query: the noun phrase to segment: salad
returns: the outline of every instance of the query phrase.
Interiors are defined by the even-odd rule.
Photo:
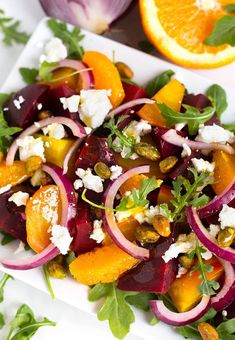
[[[83,36],[78,28],[69,29],[65,23],[50,18],[47,23],[54,36],[44,47],[37,69],[25,67],[19,70],[27,85],[13,94],[1,94],[0,165],[0,201],[2,212],[1,229],[4,236],[2,243],[8,242],[11,238],[20,240],[19,248],[13,256],[1,260],[2,265],[12,270],[29,270],[43,265],[49,289],[53,295],[50,278],[64,279],[69,274],[79,283],[90,287],[88,299],[92,301],[104,299],[97,316],[101,320],[108,320],[113,335],[120,339],[124,338],[134,320],[133,306],[152,313],[151,324],[156,324],[159,320],[174,327],[184,337],[194,339],[233,339],[235,335],[234,297],[235,293],[235,204],[235,171],[234,126],[221,124],[221,116],[227,107],[226,92],[218,85],[213,85],[203,94],[190,94],[171,69],[154,77],[144,88],[132,81],[133,73],[130,66],[121,61],[110,60],[106,55],[96,51],[84,51],[82,44]],[[22,253],[26,247],[32,250],[26,257]]]

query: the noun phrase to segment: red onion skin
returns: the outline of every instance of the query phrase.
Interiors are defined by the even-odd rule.
[[[195,208],[193,207],[187,207],[186,210],[187,217],[187,221],[191,228],[193,230],[200,241],[207,249],[216,255],[216,256],[232,263],[235,263],[235,250],[229,247],[225,248],[220,247],[217,243],[215,239],[211,236],[207,230],[203,225],[199,217]]]
[[[208,296],[203,296],[202,299],[198,305],[189,311],[182,313],[173,312],[168,309],[161,300],[154,300],[150,301],[150,308],[157,318],[167,324],[175,326],[181,326],[186,325],[195,321],[199,319],[207,312],[210,307],[210,297]]]

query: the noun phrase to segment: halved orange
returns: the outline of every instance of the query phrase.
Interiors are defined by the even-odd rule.
[[[169,0],[139,0],[140,10],[143,28],[148,38],[159,51],[172,61],[184,66],[196,68],[212,68],[221,66],[229,63],[235,59],[235,48],[227,44],[216,46],[209,46],[204,43],[205,38],[212,32],[215,22],[223,16],[230,14],[224,11],[224,6],[235,2],[232,0],[180,0],[175,1]]]

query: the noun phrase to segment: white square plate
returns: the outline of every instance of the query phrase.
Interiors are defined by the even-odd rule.
[[[82,43],[85,50],[95,50],[100,51],[112,59],[113,50],[115,53],[115,59],[127,63],[132,69],[135,75],[134,80],[139,84],[144,85],[152,78],[156,75],[168,69],[173,69],[176,73],[176,78],[180,80],[186,87],[189,92],[200,93],[204,93],[207,88],[212,85],[211,81],[184,69],[121,44],[89,32],[84,31],[85,37]],[[10,92],[18,90],[25,85],[18,71],[19,67],[37,67],[39,62],[39,57],[42,52],[42,45],[51,38],[52,34],[47,27],[46,20],[48,19],[43,19],[38,26],[28,43],[2,88],[0,92]],[[96,304],[87,302],[87,294],[88,288],[77,283],[74,279],[56,280],[52,280],[53,287],[57,298],[85,312],[91,313],[95,313],[96,309]],[[142,312],[135,310],[136,321],[131,327],[131,333],[149,340],[158,338],[175,339],[183,339],[170,327],[160,323],[154,327],[149,325],[146,315]],[[41,269],[36,269],[28,271],[11,271],[4,268],[0,267],[4,271],[10,273],[16,278],[42,291],[47,292],[47,289]],[[227,95],[229,106],[223,116],[225,122],[232,122],[235,118],[233,111],[235,104],[235,97],[232,89],[225,88]],[[0,259],[2,259],[16,250],[18,243],[14,242],[6,246],[0,246]]]

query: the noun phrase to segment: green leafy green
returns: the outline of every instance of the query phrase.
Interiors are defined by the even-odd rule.
[[[155,49],[154,47],[149,40],[143,40],[139,42],[138,45],[139,49],[144,52],[146,53],[150,53],[149,54],[153,52]]]
[[[14,42],[20,44],[24,44],[28,41],[29,35],[23,31],[19,31],[20,21],[15,21],[13,18],[9,17],[5,17],[5,13],[1,8],[0,11],[0,30],[2,31],[3,35],[3,41],[6,45],[11,46]]]
[[[12,94],[4,93],[0,93],[0,108],[3,108],[6,102],[11,98]]]
[[[214,107],[215,107],[217,114],[220,120],[222,114],[226,109],[228,105],[227,100],[226,93],[224,89],[219,85],[217,84],[213,84],[207,89],[206,94],[208,97],[212,102]]]
[[[223,128],[224,128],[234,133],[235,133],[235,124],[223,124]]]
[[[171,127],[178,123],[186,123],[188,126],[190,136],[191,135],[195,135],[197,132],[200,125],[211,119],[211,118],[215,112],[215,108],[213,107],[208,107],[204,108],[201,112],[196,108],[189,105],[183,105],[183,107],[187,110],[183,113],[175,111],[165,104],[163,103],[159,103],[157,104],[161,112],[162,115],[166,121],[167,124]]]
[[[220,339],[224,340],[229,339],[234,339],[235,337],[235,318],[229,320],[227,320],[221,323],[216,329],[219,334],[220,338]],[[230,336],[234,335],[233,336],[233,337]]]
[[[39,69],[38,74],[41,79],[46,81],[50,81],[52,77],[52,73],[51,71],[54,67],[58,66],[58,62],[51,62],[43,61],[40,65]]]
[[[52,299],[55,299],[55,295],[52,287],[50,277],[47,269],[47,265],[44,265],[43,268],[44,275],[46,284],[49,291]]]
[[[1,312],[0,314],[0,329],[2,329],[4,327],[5,323],[5,319],[3,314]]]
[[[123,339],[129,331],[131,323],[133,323],[135,319],[134,314],[132,310],[128,304],[126,300],[127,297],[134,294],[131,292],[125,292],[120,290],[116,287],[116,283],[109,284],[99,284],[93,287],[90,291],[88,297],[90,301],[95,301],[101,298],[105,298],[103,304],[98,312],[97,316],[100,321],[108,320],[110,329],[115,337],[119,339]]]
[[[148,83],[146,87],[146,91],[149,96],[149,97],[153,97],[156,92],[157,92],[170,81],[171,77],[174,75],[174,71],[170,70],[168,70],[160,74],[155,77]]]
[[[3,153],[7,153],[7,152],[12,140],[11,136],[18,132],[19,132],[23,129],[16,127],[9,127],[8,124],[5,119],[4,116],[2,109],[0,107],[0,149]]]
[[[36,79],[38,75],[38,70],[34,68],[30,68],[22,67],[19,69],[19,71],[25,83],[30,84],[36,83]]]
[[[126,297],[126,301],[137,308],[147,312],[150,308],[149,305],[149,301],[155,299],[156,297],[156,295],[152,293],[142,292],[134,295],[128,296]]]
[[[229,4],[225,6],[224,5],[224,10],[230,13],[235,13],[235,4]]]
[[[40,327],[45,326],[55,326],[56,324],[57,323],[51,321],[44,317],[42,321],[36,321],[32,310],[25,304],[23,304],[17,311],[16,315],[15,316],[11,322],[11,327],[7,337],[6,340],[27,340],[31,338],[37,331]]]
[[[150,323],[151,327],[152,326],[156,325],[159,321],[156,317],[157,316],[153,316],[149,323]]]
[[[6,284],[9,279],[14,279],[11,275],[7,274],[4,274],[4,275],[0,281],[0,303],[3,302],[4,298],[4,288]]]
[[[223,45],[224,44],[228,44],[232,46],[235,46],[235,17],[233,16],[225,15],[215,23],[212,33],[205,39],[204,43],[208,45],[215,46]]]
[[[1,241],[1,245],[6,245],[11,242],[15,240],[15,238],[11,235],[7,233],[5,233],[5,232],[1,230],[1,235],[2,233],[3,237]]]
[[[71,58],[78,59],[82,59],[84,52],[84,48],[80,45],[80,41],[85,37],[81,33],[80,29],[77,27],[75,27],[71,30],[70,31],[66,23],[58,21],[54,19],[49,19],[47,23],[49,28],[55,36],[61,39],[66,46],[68,50],[68,57]]]

